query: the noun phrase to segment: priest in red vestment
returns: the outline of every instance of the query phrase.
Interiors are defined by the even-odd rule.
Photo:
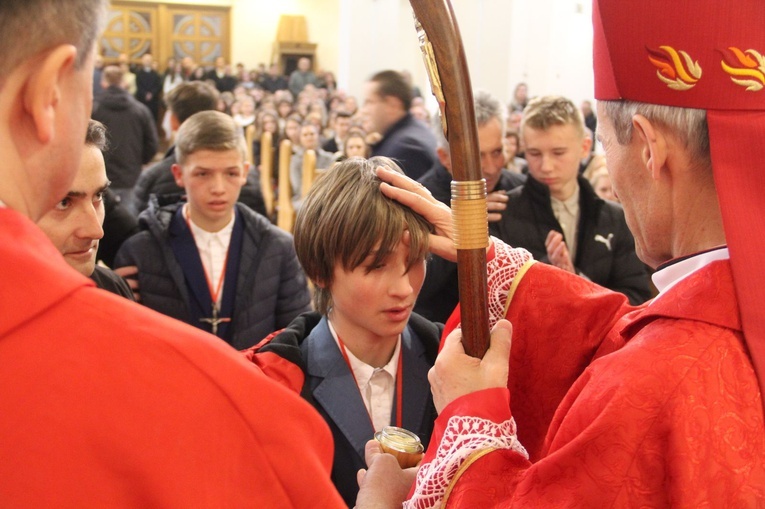
[[[322,418],[296,394],[273,381],[217,338],[94,287],[92,282],[71,268],[34,222],[65,197],[77,171],[91,104],[94,45],[106,15],[107,0],[25,0],[0,3],[0,144],[0,406],[0,506],[4,508],[273,507],[345,507],[329,479],[333,450],[330,432]]]
[[[658,270],[653,279],[660,293],[653,301],[634,309],[623,297],[533,259],[495,240],[489,254],[490,314],[496,322],[490,349],[481,361],[465,356],[457,331],[446,337],[430,379],[440,416],[406,507],[760,507],[765,499],[765,423],[763,407],[765,380],[765,275],[760,258],[765,250],[764,141],[765,125],[765,4],[760,0],[738,0],[722,9],[715,0],[689,2],[594,0],[596,96],[600,101],[598,135],[605,149],[613,186],[621,201],[641,259]],[[384,171],[380,175],[400,189],[383,186],[383,191],[422,212],[448,237],[448,214],[419,188]],[[365,507],[381,485],[381,472],[405,487],[414,471],[397,471],[372,443],[367,448],[370,469],[363,477],[358,507]],[[458,312],[450,319],[452,329],[460,323]]]

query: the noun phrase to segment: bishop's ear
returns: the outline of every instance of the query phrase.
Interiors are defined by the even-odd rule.
[[[652,178],[659,179],[662,171],[665,167],[668,155],[667,148],[667,141],[662,131],[652,122],[642,115],[637,114],[632,117],[633,128],[634,132],[633,137],[639,145],[640,154],[645,167],[651,174]]]
[[[77,49],[72,45],[65,44],[56,47],[46,52],[41,61],[28,64],[35,66],[30,68],[26,78],[26,86],[22,89],[24,110],[32,122],[37,140],[41,143],[49,143],[55,134],[56,115],[60,114],[63,91],[67,80],[71,78],[76,70],[75,66],[77,53]]]

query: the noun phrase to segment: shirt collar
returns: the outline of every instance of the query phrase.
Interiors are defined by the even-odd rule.
[[[234,211],[231,219],[227,225],[217,232],[209,232],[196,225],[189,215],[187,216],[192,230],[195,237],[201,241],[205,242],[209,242],[216,239],[227,245],[232,233],[234,224],[236,217],[236,212]],[[188,208],[188,203],[183,206]],[[188,209],[184,210],[185,215]]]
[[[727,246],[718,248],[693,255],[664,265],[652,275],[652,280],[654,284],[659,291],[659,296],[665,293],[671,288],[683,279],[714,261],[729,259],[729,251]]]
[[[398,364],[398,359],[400,354],[401,344],[401,335],[399,335],[393,354],[387,364],[380,368],[375,368],[358,359],[351,351],[346,348],[346,353],[350,363],[350,367],[358,384],[359,388],[365,387],[369,382],[371,378],[376,372],[381,370],[386,372],[395,380],[397,374]],[[336,332],[330,320],[328,320],[329,328],[332,335],[339,348],[340,348],[339,340]]]
[[[551,202],[553,206],[557,205],[571,214],[575,214],[578,210],[580,189],[577,182],[576,190],[568,199],[564,200],[559,200],[551,196]]]

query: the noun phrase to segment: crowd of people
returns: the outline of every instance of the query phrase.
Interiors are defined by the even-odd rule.
[[[757,506],[765,492],[765,423],[762,399],[765,331],[759,310],[765,286],[756,264],[763,242],[741,218],[764,207],[756,194],[764,102],[734,76],[758,76],[743,51],[732,53],[749,72],[715,64],[716,42],[741,37],[743,48],[761,42],[761,2],[744,0],[732,26],[709,35],[715,1],[698,2],[702,21],[684,36],[708,73],[670,68],[683,62],[668,45],[644,55],[647,43],[686,16],[684,7],[646,0],[669,21],[626,31],[623,1],[595,0],[596,108],[558,95],[535,96],[520,82],[507,106],[485,91],[475,92],[474,106],[480,167],[487,189],[490,347],[482,361],[466,356],[460,342],[461,317],[450,196],[453,162],[438,112],[429,112],[407,73],[385,69],[370,76],[359,100],[338,89],[331,73],[314,73],[307,58],[287,77],[276,66],[234,70],[220,57],[208,69],[187,59],[169,61],[163,76],[149,53],[132,67],[126,54],[105,67],[93,50],[106,17],[107,0],[31,1],[0,5],[0,25],[13,39],[0,42],[0,153],[5,161],[0,182],[0,258],[8,269],[0,280],[2,385],[0,443],[4,456],[0,505],[11,507],[156,506],[360,507],[640,507]],[[278,228],[264,206],[261,177],[262,133],[292,141],[290,180],[297,217],[291,232]],[[373,438],[391,427],[414,431],[426,452],[419,465],[403,469]],[[303,196],[300,167],[310,149],[323,172]],[[167,135],[168,151],[157,159],[160,133]],[[659,67],[642,71],[638,61]]]
[[[154,218],[162,206],[170,206],[186,193],[170,170],[176,162],[176,134],[188,117],[202,110],[216,110],[230,116],[243,133],[251,129],[249,153],[254,170],[244,170],[244,183],[236,199],[274,222],[266,211],[261,188],[262,134],[270,131],[273,154],[277,154],[281,139],[291,140],[293,146],[289,171],[293,208],[299,210],[304,199],[302,182],[304,151],[314,150],[317,169],[325,170],[348,157],[386,156],[395,160],[409,177],[421,181],[442,203],[449,204],[451,173],[448,143],[444,135],[438,113],[421,115],[425,103],[407,72],[381,71],[368,78],[361,103],[335,86],[331,73],[313,73],[309,58],[301,58],[290,76],[279,75],[278,65],[246,72],[240,63],[235,73],[222,57],[201,72],[188,57],[178,62],[171,58],[163,78],[153,68],[155,61],[147,53],[132,73],[125,63],[97,70],[105,86],[96,101],[93,118],[103,121],[120,143],[106,154],[107,175],[126,207],[136,217],[150,207]],[[483,173],[489,194],[489,216],[492,234],[505,241],[529,249],[536,257],[628,295],[632,304],[639,304],[651,296],[647,267],[636,258],[634,243],[612,191],[602,154],[596,153],[593,131],[597,123],[589,101],[584,101],[579,110],[566,98],[530,98],[526,83],[519,83],[506,107],[485,91],[475,93]],[[456,265],[433,256],[416,310],[429,319],[444,323],[458,301]],[[172,143],[163,160],[141,171],[150,151],[156,148],[156,134],[146,126],[149,110],[158,124],[160,110],[164,111],[162,121]],[[116,266],[120,274],[133,278],[132,286],[137,287],[137,261],[120,258]],[[278,186],[278,157],[271,157],[272,194]],[[122,102],[111,114],[105,113],[110,97],[119,97]],[[130,96],[128,73],[138,76],[135,97]],[[122,225],[125,239],[140,228]],[[137,140],[136,131],[149,133]],[[114,254],[104,260],[112,266]],[[162,109],[150,102],[162,102]],[[152,298],[142,301],[151,306]]]

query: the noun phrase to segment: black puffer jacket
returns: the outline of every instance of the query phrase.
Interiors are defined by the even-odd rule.
[[[267,219],[237,203],[237,208],[244,220],[244,232],[231,328],[233,332],[229,341],[237,349],[248,348],[273,331],[285,327],[298,315],[310,309],[310,298],[305,277],[296,257],[292,236],[272,225]],[[171,222],[182,202],[162,206],[155,198],[151,198],[149,208],[138,218],[142,231],[125,242],[117,255],[115,267],[138,265],[141,302],[152,309],[195,326],[190,313],[190,294],[182,270],[175,257],[169,241]]]
[[[637,258],[633,237],[627,226],[622,207],[616,203],[600,199],[585,178],[578,177],[580,192],[580,219],[578,227],[578,243],[574,266],[581,275],[602,286],[625,294],[632,304],[640,304],[650,297],[649,280],[645,265]],[[548,262],[545,240],[550,230],[563,231],[553,212],[548,188],[529,176],[526,185],[515,189],[508,194],[508,206],[499,222],[490,224],[490,233],[514,247],[526,248],[537,260]]]

